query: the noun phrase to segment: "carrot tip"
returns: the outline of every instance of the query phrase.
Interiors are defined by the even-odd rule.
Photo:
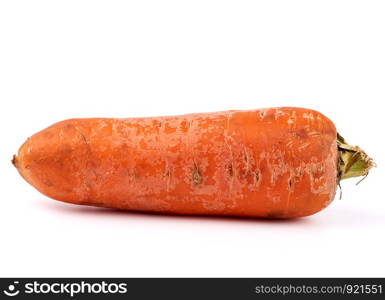
[[[17,156],[15,155],[13,155],[13,157],[11,161],[13,165],[17,168]]]

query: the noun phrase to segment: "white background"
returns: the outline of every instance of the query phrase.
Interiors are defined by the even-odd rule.
[[[0,157],[0,276],[385,276],[385,222],[384,171],[385,29],[385,5],[384,1],[151,1],[0,1],[0,121],[1,138]],[[10,163],[12,156],[27,137],[59,120],[76,117],[124,117],[166,115],[235,109],[251,109],[284,105],[289,106],[303,106],[321,111],[334,121],[339,130],[351,143],[360,145],[376,160],[378,167],[357,187],[354,180],[343,182],[343,200],[336,199],[327,209],[311,217],[286,221],[150,215],[74,206],[50,200],[24,182]]]

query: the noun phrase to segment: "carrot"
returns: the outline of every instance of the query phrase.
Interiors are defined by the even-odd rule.
[[[69,119],[55,124],[29,138],[20,148],[13,162],[22,177],[42,193],[54,199],[75,204],[115,208],[125,210],[188,214],[246,216],[270,218],[289,218],[311,215],[326,207],[333,199],[340,180],[351,177],[366,175],[374,162],[358,147],[349,146],[343,138],[338,136],[334,124],[326,117],[317,111],[301,108],[284,107],[245,111],[233,111],[184,115],[180,116],[118,119],[107,118]]]

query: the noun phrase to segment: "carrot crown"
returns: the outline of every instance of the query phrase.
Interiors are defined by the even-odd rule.
[[[368,174],[370,169],[376,165],[372,158],[369,157],[362,149],[357,146],[352,146],[348,144],[342,136],[337,133],[337,143],[340,159],[339,157],[338,172],[338,181],[345,179],[354,177],[365,176],[362,180],[360,180],[357,184],[363,180]]]

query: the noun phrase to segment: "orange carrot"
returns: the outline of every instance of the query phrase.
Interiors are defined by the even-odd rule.
[[[108,118],[72,119],[59,122],[32,136],[22,146],[12,160],[22,177],[42,193],[54,199],[75,204],[98,206],[128,210],[186,214],[248,216],[270,218],[289,218],[311,215],[326,207],[334,198],[339,181],[345,178],[366,175],[373,164],[372,160],[359,148],[350,146],[337,134],[335,126],[328,118],[316,111],[302,108],[283,107],[267,109],[194,114],[180,116],[118,119]]]

